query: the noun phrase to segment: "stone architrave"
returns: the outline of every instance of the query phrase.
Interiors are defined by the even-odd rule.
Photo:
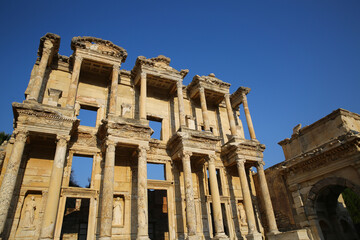
[[[70,139],[70,135],[58,135],[57,138],[57,142],[56,149],[49,186],[48,195],[46,202],[44,214],[42,224],[40,238],[46,240],[54,239],[54,233],[57,215],[62,181],[64,169],[64,165],[67,152],[67,144]]]
[[[106,142],[107,148],[106,147],[105,167],[104,165],[103,189],[101,201],[101,208],[100,231],[100,237],[99,239],[103,240],[107,240],[111,239],[112,233],[112,222],[113,204],[114,182],[114,176],[115,156],[115,152],[116,144],[108,139]]]
[[[192,154],[191,152],[184,151],[182,154],[183,171],[184,175],[185,199],[186,197],[186,218],[187,234],[188,234],[186,239],[189,240],[193,240],[198,239],[197,232],[196,214],[195,209],[194,198],[193,185],[192,178],[191,165],[190,158]]]
[[[15,135],[15,142],[13,148],[7,167],[2,183],[0,190],[0,231],[1,237],[4,237],[3,234],[4,229],[13,194],[15,188],[16,180],[18,175],[22,157],[25,146],[26,140],[27,142],[28,132],[22,129],[18,129],[14,131]]]
[[[138,155],[138,192],[137,201],[138,217],[137,221],[138,225],[137,232],[137,240],[149,240],[148,231],[148,212],[147,189],[147,146],[139,146]]]
[[[215,164],[215,161],[216,157],[210,154],[208,164],[209,174],[211,193],[212,202],[213,210],[213,219],[215,227],[214,239],[229,239],[224,232],[223,218],[222,214],[220,198],[218,185],[217,180]]]

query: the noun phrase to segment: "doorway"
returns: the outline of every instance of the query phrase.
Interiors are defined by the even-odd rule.
[[[167,190],[148,189],[148,231],[150,239],[155,240],[169,240],[168,212],[168,207]]]

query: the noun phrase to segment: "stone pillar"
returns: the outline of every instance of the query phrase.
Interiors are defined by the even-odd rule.
[[[230,94],[228,93],[226,93],[225,96],[226,109],[227,109],[228,118],[230,126],[230,130],[232,135],[235,136],[237,135],[237,131],[234,116],[233,111],[231,105],[230,98]]]
[[[144,146],[139,146],[138,157],[138,180],[137,188],[138,186],[137,206],[138,216],[137,223],[138,221],[137,236],[137,240],[149,240],[148,231],[148,215],[147,186],[147,148]]]
[[[249,110],[247,100],[246,94],[243,91],[242,96],[242,100],[244,108],[244,110],[248,127],[250,136],[251,139],[254,140],[256,139],[255,133],[252,121]]]
[[[249,235],[255,234],[259,234],[256,228],[255,222],[255,218],[254,213],[250,191],[246,174],[245,167],[245,159],[241,159],[237,158],[236,161],[239,174],[242,192],[245,211],[247,217],[248,225],[248,231]]]
[[[4,229],[7,218],[8,212],[10,207],[10,203],[12,199],[19,170],[24,149],[28,134],[26,131],[20,130],[15,130],[15,141],[11,155],[7,165],[5,174],[2,183],[0,190],[0,232],[2,239],[6,236],[2,236],[4,233]]]
[[[179,114],[179,118],[180,126],[186,126],[185,117],[184,104],[182,86],[182,79],[177,81],[177,90],[178,100]]]
[[[50,57],[54,46],[50,39],[46,39],[48,40],[45,40],[40,61],[36,75],[34,79],[33,85],[29,94],[27,98],[27,100],[32,100],[38,102],[39,100],[39,96],[45,74],[46,69],[49,61],[49,57]]]
[[[263,199],[265,210],[266,216],[268,223],[269,229],[269,233],[274,234],[279,233],[278,229],[271,200],[265,175],[263,166],[265,162],[259,162],[257,165],[257,171],[259,176],[259,180],[261,192],[261,198]]]
[[[54,233],[57,215],[61,188],[64,166],[67,150],[67,145],[70,138],[69,134],[66,136],[57,136],[57,142],[55,155],[50,180],[47,197],[43,219],[42,224],[40,238],[46,240],[54,239]]]
[[[101,208],[100,231],[100,240],[110,240],[112,235],[112,221],[113,203],[114,181],[114,176],[115,154],[115,150],[116,146],[114,142],[107,140],[106,144],[107,146],[106,150],[105,163],[103,173],[103,184],[102,189]]]
[[[211,194],[213,213],[213,218],[215,227],[214,234],[214,238],[212,239],[229,239],[224,232],[223,218],[222,215],[221,204],[218,185],[216,173],[215,162],[215,156],[209,156],[208,166],[209,172],[210,186],[211,190]]]
[[[75,101],[78,87],[80,71],[83,58],[79,56],[75,56],[75,61],[73,67],[72,73],[71,80],[67,96],[67,102],[66,106],[69,108],[73,108],[74,106]]]
[[[111,84],[110,96],[109,105],[109,112],[110,114],[114,114],[116,113],[117,99],[118,81],[119,75],[119,71],[120,65],[114,64],[116,65],[113,65],[112,77]]]
[[[187,233],[188,235],[186,239],[189,240],[193,240],[198,239],[197,234],[197,229],[196,216],[194,198],[193,185],[192,178],[191,165],[190,158],[192,154],[191,152],[183,152],[182,155],[183,170],[184,176],[184,184],[186,203],[186,207],[185,211],[186,213],[186,217]]]
[[[146,73],[141,73],[140,84],[140,94],[139,105],[140,103],[139,109],[139,113],[140,119],[147,119],[146,112],[146,104],[147,90],[147,86]]]
[[[210,131],[209,120],[208,116],[206,100],[205,95],[205,91],[203,87],[201,87],[199,88],[200,100],[201,106],[203,119],[204,127],[205,131]]]

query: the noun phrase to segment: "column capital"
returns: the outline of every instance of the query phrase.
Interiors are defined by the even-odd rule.
[[[83,59],[83,57],[78,55],[75,55],[74,57],[75,61],[82,61]]]
[[[66,146],[67,144],[70,140],[70,135],[57,135],[56,137],[56,141],[58,145],[62,146]]]
[[[138,157],[141,158],[146,157],[147,152],[148,148],[147,146],[143,146],[141,145],[139,146],[137,152],[138,150]]]
[[[180,79],[176,82],[178,88],[181,87],[182,87],[183,83],[182,81],[184,80]]]
[[[23,129],[17,129],[14,131],[15,137],[15,141],[27,142],[26,141],[28,137],[29,133],[27,130]]]
[[[113,64],[112,68],[113,66],[113,70],[115,70],[119,71],[120,66],[121,65],[116,63],[114,64]]]
[[[43,56],[45,54],[50,55],[52,50],[52,48],[48,47],[44,47],[42,51]]]
[[[190,156],[191,157],[193,153],[190,151],[182,151],[181,153],[181,157],[184,158],[189,158],[190,160]]]
[[[260,169],[264,170],[265,162],[263,161],[259,161],[256,163],[256,167],[259,169]]]
[[[230,99],[231,94],[230,93],[226,93],[225,92],[224,97]]]
[[[236,157],[236,163],[238,167],[244,167],[245,165],[246,159],[242,158]]]
[[[204,87],[200,86],[199,88],[199,92],[204,93],[205,93],[205,91]]]
[[[111,152],[115,151],[115,147],[116,143],[112,140],[108,139],[106,139],[105,143],[107,150],[107,151],[111,151]]]
[[[214,155],[208,155],[208,163],[211,164],[215,164],[216,158],[216,156]]]

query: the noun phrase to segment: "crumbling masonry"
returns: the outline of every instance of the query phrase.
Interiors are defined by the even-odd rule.
[[[73,37],[71,44],[73,54],[69,57],[59,55],[60,36],[49,33],[40,39],[38,54],[25,95],[26,99],[21,103],[13,103],[14,121],[14,133],[1,154],[0,231],[2,239],[216,239],[276,239],[282,236],[278,231],[263,168],[263,152],[266,147],[256,139],[247,99],[250,88],[240,87],[235,93],[229,94],[230,84],[222,81],[213,74],[206,76],[195,75],[187,87],[182,83],[189,70],[178,71],[170,66],[170,59],[161,55],[154,58],[138,57],[132,71],[120,70],[121,64],[126,61],[127,51],[111,42],[93,37]],[[91,181],[88,189],[69,185],[73,156],[86,156],[92,159]],[[164,167],[164,180],[147,179],[147,166],[150,162]],[[82,109],[96,111],[95,127],[83,126],[80,114]],[[259,197],[265,202],[266,229],[262,228],[257,203]],[[149,121],[161,122],[161,139],[153,139]],[[244,110],[250,139],[245,139],[243,126],[239,117],[239,106]],[[255,166],[259,175],[259,194],[257,197],[251,170]]]

